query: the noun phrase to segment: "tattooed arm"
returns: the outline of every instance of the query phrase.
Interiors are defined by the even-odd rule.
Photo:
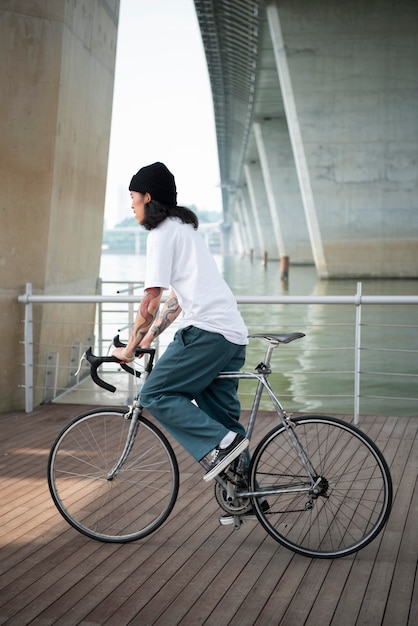
[[[142,348],[149,348],[152,342],[178,317],[181,312],[181,308],[174,290],[171,290],[158,317],[147,332],[140,344]]]
[[[136,349],[141,343],[154,320],[160,304],[163,289],[158,287],[146,289],[138,310],[134,325],[128,342],[126,348],[116,348],[112,353],[118,360],[128,362],[132,360]]]

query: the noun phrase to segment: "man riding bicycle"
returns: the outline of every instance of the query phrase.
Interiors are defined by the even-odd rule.
[[[236,300],[220,273],[212,256],[198,231],[198,217],[190,210],[177,204],[177,191],[174,177],[163,163],[157,162],[142,168],[133,176],[129,186],[133,210],[138,223],[148,230],[144,293],[127,346],[113,350],[113,356],[123,362],[132,362],[137,347],[146,348],[180,315],[179,327],[174,338],[156,364],[141,391],[141,403],[198,462],[212,453],[209,459],[210,468],[203,478],[207,481],[219,474],[248,447],[244,427],[239,423],[240,405],[237,393],[238,381],[234,379],[215,379],[219,372],[237,371],[244,365],[248,331],[237,308]],[[163,291],[170,288],[169,295],[158,315]]]

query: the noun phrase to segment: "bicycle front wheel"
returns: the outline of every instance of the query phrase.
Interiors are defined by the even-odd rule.
[[[106,542],[128,542],[147,536],[161,526],[172,510],[178,494],[179,476],[177,461],[168,440],[158,428],[144,417],[140,417],[137,431],[126,459],[113,475],[112,471],[121,457],[127,440],[131,419],[125,419],[123,409],[94,409],[77,417],[62,430],[51,448],[48,464],[48,484],[53,499],[62,516],[78,531],[91,538]]]
[[[380,451],[371,439],[355,427],[336,418],[312,415],[293,419],[294,427],[289,434],[285,427],[280,426],[267,434],[257,447],[250,464],[250,484],[252,489],[266,492],[265,498],[270,506],[268,511],[262,511],[260,499],[254,499],[254,507],[259,521],[270,535],[280,543],[295,552],[314,558],[334,558],[346,556],[359,550],[372,541],[382,529],[389,516],[392,502],[392,483],[389,468]],[[317,485],[313,489],[300,455],[301,448]],[[300,445],[292,443],[292,435]],[[266,495],[270,491],[278,491],[272,495]]]

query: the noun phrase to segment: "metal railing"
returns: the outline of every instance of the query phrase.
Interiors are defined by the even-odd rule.
[[[291,306],[319,307],[332,305],[347,306],[354,312],[354,320],[334,325],[340,334],[343,326],[349,327],[348,342],[352,345],[332,347],[326,346],[323,339],[317,341],[317,345],[309,344],[308,349],[305,344],[299,348],[286,347],[286,354],[296,353],[296,359],[301,367],[299,371],[293,365],[282,368],[281,376],[285,375],[294,382],[301,375],[305,380],[310,371],[307,365],[306,355],[317,350],[321,356],[327,351],[339,350],[352,353],[352,364],[345,369],[339,371],[334,367],[318,372],[323,375],[332,375],[334,381],[339,374],[353,380],[353,389],[351,399],[355,422],[359,422],[360,408],[360,399],[368,396],[361,394],[361,381],[366,375],[382,377],[397,376],[410,379],[410,388],[415,388],[418,381],[418,346],[409,340],[406,347],[386,347],[387,339],[382,335],[382,345],[365,346],[362,335],[365,328],[379,328],[380,334],[382,325],[377,323],[362,321],[362,313],[365,306],[409,305],[413,307],[412,323],[400,324],[396,322],[384,324],[386,334],[389,328],[408,329],[415,334],[418,328],[418,296],[368,296],[362,294],[361,282],[357,284],[357,293],[346,296],[245,296],[237,297],[238,305],[245,319],[245,310],[247,305],[256,305],[264,311],[276,306]],[[25,304],[24,329],[24,371],[25,407],[27,412],[33,411],[34,393],[34,369],[37,365],[34,361],[34,320],[33,307],[37,305],[60,304],[68,305],[94,303],[97,307],[94,338],[90,337],[85,343],[95,345],[96,353],[103,353],[104,343],[114,335],[107,336],[103,329],[105,317],[115,313],[120,323],[122,309],[108,309],[109,304],[129,305],[123,309],[127,313],[126,322],[119,330],[131,326],[139,297],[134,291],[142,285],[128,285],[127,290],[116,294],[72,296],[68,295],[33,295],[31,284],[27,284],[25,293],[18,297],[18,302]],[[385,360],[390,362],[394,352],[400,353],[406,364],[405,372],[363,370],[361,361],[364,351],[381,356],[382,352],[390,356]],[[288,330],[304,331],[307,325],[316,330],[321,324],[314,318],[314,322],[293,324]],[[416,392],[405,397],[397,393],[389,397],[395,400],[407,400],[415,405],[418,400]],[[257,332],[269,330],[261,321],[257,326],[249,327],[250,332]],[[291,395],[301,396],[300,385],[294,383]],[[271,325],[271,332],[282,330],[283,325]],[[325,336],[329,336],[329,323],[323,324]],[[74,356],[68,368],[74,369]],[[281,352],[280,356],[281,360],[285,352]],[[52,400],[50,393],[46,399]]]

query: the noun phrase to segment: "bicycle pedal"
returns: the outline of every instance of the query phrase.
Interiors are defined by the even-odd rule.
[[[225,526],[233,526],[234,530],[238,530],[243,522],[241,516],[237,515],[227,515],[219,517],[219,521],[220,525]]]

